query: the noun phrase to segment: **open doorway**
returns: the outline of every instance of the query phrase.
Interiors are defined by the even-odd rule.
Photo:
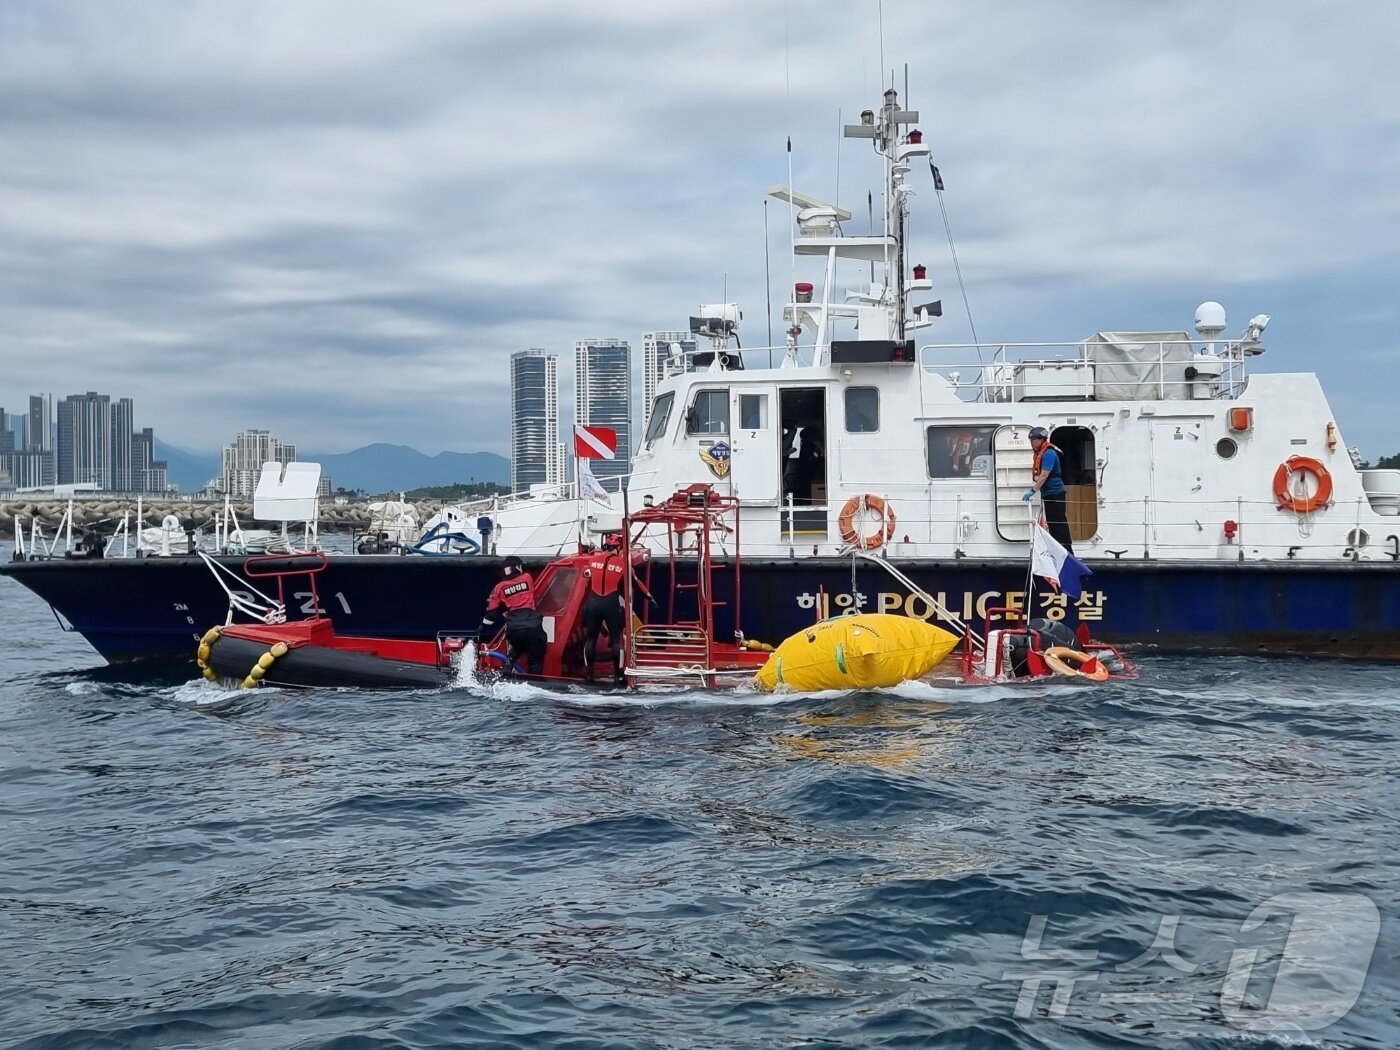
[[[1066,515],[1071,537],[1076,542],[1090,540],[1098,532],[1097,509],[1098,495],[1097,486],[1095,434],[1089,428],[1081,426],[1058,426],[1051,431],[1050,441],[1062,451],[1062,479],[1066,487]]]
[[[781,529],[789,536],[825,537],[828,533],[827,490],[827,433],[824,389],[820,387],[783,389],[779,391],[779,419],[780,425],[779,466],[782,488]],[[793,507],[789,513],[789,498]]]
[[[780,391],[781,446],[780,450],[784,504],[790,495],[795,506],[825,505],[827,496],[827,436],[824,389],[819,388],[789,388]]]

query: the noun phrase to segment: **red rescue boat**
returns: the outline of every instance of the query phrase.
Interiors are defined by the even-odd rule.
[[[605,686],[669,683],[711,688],[748,680],[766,659],[771,647],[747,640],[737,631],[732,639],[717,639],[716,608],[733,600],[733,623],[741,623],[737,500],[698,483],[682,490],[658,506],[642,508],[624,520],[620,544],[632,554],[621,585],[626,609],[635,609],[637,594],[652,595],[652,568],[665,559],[669,589],[639,615],[633,613],[618,637],[594,654],[594,664],[608,664]],[[230,588],[230,606],[261,621],[213,627],[200,641],[197,658],[203,674],[210,679],[233,679],[248,687],[263,685],[386,688],[432,688],[452,684],[472,631],[441,632],[433,639],[400,639],[339,634],[331,617],[319,612],[299,620],[287,620],[287,594],[310,590],[309,609],[322,609],[315,581],[328,562],[325,554],[253,556],[242,567],[247,580],[273,580],[277,597],[259,593],[256,603]],[[514,676],[538,682],[589,684],[584,654],[584,611],[592,588],[586,570],[599,553],[587,547],[546,564],[535,579],[536,604],[549,639],[539,674],[526,674],[507,657],[504,630],[480,642],[475,657],[478,674]],[[716,573],[733,571],[732,599],[715,598]],[[717,562],[714,549],[732,539],[734,553]]]

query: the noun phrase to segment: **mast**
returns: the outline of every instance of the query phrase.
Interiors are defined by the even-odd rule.
[[[843,131],[845,138],[871,138],[874,149],[883,157],[885,164],[885,192],[884,236],[891,240],[885,261],[885,288],[883,297],[891,312],[890,337],[897,342],[905,340],[908,309],[905,275],[908,204],[905,177],[909,169],[905,159],[912,155],[925,155],[928,151],[918,130],[903,130],[919,121],[918,111],[900,109],[897,91],[892,87],[884,92],[880,111],[865,110],[861,113],[861,124],[844,126]]]

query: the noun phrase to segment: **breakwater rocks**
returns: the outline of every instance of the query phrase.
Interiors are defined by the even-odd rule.
[[[0,538],[13,538],[17,518],[28,532],[32,520],[37,519],[41,528],[51,533],[59,524],[69,505],[67,500],[14,498],[9,500],[0,499]],[[196,527],[206,527],[225,510],[222,502],[154,501],[142,503],[142,522],[146,528],[158,527],[167,515],[174,515],[184,524],[191,519]],[[125,499],[73,500],[74,528],[97,526],[106,533],[120,525],[123,515],[131,515],[131,527],[135,526],[136,502]],[[322,530],[366,531],[376,517],[366,504],[324,504],[320,506],[319,526]],[[246,527],[270,527],[253,519],[251,503],[233,503],[232,508],[240,524]],[[416,513],[418,522],[425,522],[444,505],[439,501],[410,502]]]

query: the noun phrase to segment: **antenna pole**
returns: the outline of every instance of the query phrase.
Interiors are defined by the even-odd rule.
[[[790,262],[791,277],[789,287],[789,294],[795,297],[796,259],[796,247],[797,233],[795,219],[795,207],[793,195],[792,142],[790,58],[790,13],[791,1],[787,0],[784,5],[785,31],[784,43],[785,47],[785,97],[789,130],[786,143],[787,154],[789,221],[791,243]],[[796,313],[794,313],[792,324],[796,326],[797,322]]]
[[[771,369],[773,340],[772,329],[772,304],[770,258],[770,248],[768,214],[768,201],[765,197],[763,204],[764,246],[766,298],[767,316],[767,338],[769,365]]]
[[[885,68],[884,45],[883,18],[883,0],[879,0],[877,4],[877,13],[879,44],[879,51],[881,75],[883,80],[883,72]]]
[[[790,256],[791,272],[790,295],[795,287],[796,268],[796,246],[797,232],[795,220],[795,210],[792,168],[792,147],[791,134],[787,139],[788,191],[789,204],[791,249]],[[794,325],[797,320],[794,316]]]
[[[873,195],[871,191],[867,191],[867,198],[868,222],[871,235],[874,235],[873,220]],[[869,266],[870,274],[870,281],[873,286],[874,280],[874,262],[872,258]]]
[[[838,115],[836,145],[835,172],[835,195],[832,201],[839,206],[840,200],[840,173],[841,145],[843,134],[843,124],[841,110],[838,107]]]

